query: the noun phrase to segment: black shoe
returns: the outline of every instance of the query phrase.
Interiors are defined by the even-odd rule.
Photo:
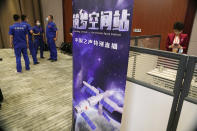
[[[39,58],[44,59],[46,57],[41,57]]]
[[[38,63],[40,62],[36,62],[36,63],[33,64],[35,65],[40,64]]]
[[[50,57],[48,60],[52,60]]]
[[[51,62],[56,62],[58,60],[51,60]]]

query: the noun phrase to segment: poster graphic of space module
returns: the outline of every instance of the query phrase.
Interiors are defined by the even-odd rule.
[[[73,71],[73,127],[75,131],[119,131],[120,129],[124,103],[125,89],[130,43],[130,32],[132,21],[133,0],[73,0]]]

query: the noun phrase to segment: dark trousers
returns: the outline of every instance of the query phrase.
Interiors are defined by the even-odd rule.
[[[35,48],[32,41],[29,41],[29,49],[32,56],[32,57],[34,64],[37,63],[37,57]]]
[[[47,42],[49,47],[50,54],[50,58],[53,60],[57,60],[57,51],[55,42],[53,38],[47,38]]]
[[[34,41],[34,45],[36,52],[36,56],[37,54],[39,46],[40,48],[40,58],[44,57],[43,56],[44,46],[43,40],[38,38],[37,37]]]
[[[22,52],[23,56],[25,63],[26,70],[29,70],[30,69],[29,64],[29,58],[27,52],[27,48],[25,47],[21,48],[16,48],[14,49],[16,58],[16,64],[17,72],[21,72],[22,71],[21,60],[21,54]]]

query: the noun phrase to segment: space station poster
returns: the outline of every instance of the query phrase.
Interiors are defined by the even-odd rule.
[[[93,130],[98,131],[116,131],[120,130],[124,101],[126,80],[130,42],[130,33],[132,18],[133,0],[73,0],[73,130],[78,131],[89,131]]]

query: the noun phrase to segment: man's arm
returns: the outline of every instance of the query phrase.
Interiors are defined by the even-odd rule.
[[[55,35],[54,41],[57,41],[58,35],[58,30],[56,24],[55,24],[51,27],[53,27],[53,31],[57,32],[56,33],[56,37]]]
[[[13,48],[13,35],[10,35],[10,48]]]
[[[33,34],[33,30],[31,28],[30,33]]]
[[[30,31],[30,35],[31,34],[35,36],[40,35],[40,31],[39,33],[34,33],[34,30],[32,28]]]
[[[56,31],[56,37],[54,39],[56,42],[58,35],[58,31]]]
[[[46,42],[45,36],[44,32],[42,36],[43,36],[43,41]]]
[[[39,33],[35,34],[37,33],[33,33],[34,36],[40,35],[40,31]]]
[[[11,25],[9,28],[9,33],[8,33],[10,37],[10,45],[9,43],[10,48],[13,48],[13,39],[14,35],[13,37],[14,31],[12,27]]]
[[[29,41],[28,34],[26,34],[27,47],[28,49],[29,47]]]

